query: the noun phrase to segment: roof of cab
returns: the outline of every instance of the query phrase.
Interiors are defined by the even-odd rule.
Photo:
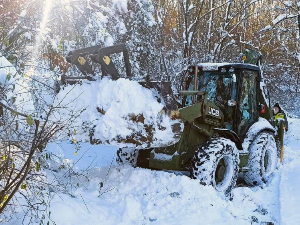
[[[239,69],[246,69],[259,71],[260,70],[258,66],[256,65],[244,63],[200,63],[196,65],[201,68],[206,67],[207,69],[205,70],[209,71],[209,68],[218,67],[233,67]]]

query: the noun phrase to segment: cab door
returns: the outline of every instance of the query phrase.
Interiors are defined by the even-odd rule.
[[[241,83],[240,96],[237,113],[239,114],[239,121],[238,125],[237,132],[240,138],[244,139],[245,136],[248,130],[252,124],[258,120],[258,115],[257,106],[258,102],[257,97],[257,79],[258,73],[257,71],[249,70],[244,70],[242,71],[241,72]]]

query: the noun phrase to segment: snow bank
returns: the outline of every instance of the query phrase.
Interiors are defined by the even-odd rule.
[[[300,172],[300,131],[299,120],[295,119],[289,119],[289,131],[286,136],[285,140],[284,155],[284,159],[282,167],[280,186],[280,194],[281,216],[281,225],[294,225],[299,224],[300,216],[300,204],[299,206],[300,198],[299,192],[300,188],[300,180],[299,176]]]
[[[298,224],[299,200],[299,163],[300,159],[299,146],[299,120],[290,121],[290,130],[285,141],[285,162],[280,170],[275,171],[274,175],[264,187],[246,187],[242,184],[234,189],[230,199],[225,198],[209,186],[200,185],[199,181],[191,179],[189,177],[167,172],[137,168],[117,166],[115,162],[115,153],[119,147],[99,145],[92,146],[88,143],[83,143],[78,154],[74,155],[76,150],[74,144],[63,142],[56,144],[52,143],[48,145],[45,151],[50,154],[51,161],[49,170],[44,169],[45,181],[51,183],[51,187],[55,187],[56,183],[64,192],[56,193],[52,188],[50,205],[45,213],[47,221],[54,222],[58,225],[92,225],[96,224],[115,225],[162,225],[166,224],[177,225],[198,225],[217,224],[221,225],[280,224],[289,225]],[[17,218],[10,221],[7,225],[20,225],[25,212],[21,210],[13,216]],[[31,220],[31,225],[39,224],[40,220],[35,222]],[[30,220],[30,216],[26,216],[24,223]],[[63,155],[66,159],[60,160]]]
[[[276,171],[268,183],[262,187],[238,187],[234,189],[231,198],[227,199],[218,193],[210,186],[201,186],[199,182],[188,177],[161,171],[154,171],[146,169],[116,166],[114,161],[117,147],[98,145],[91,146],[87,143],[82,144],[81,150],[75,155],[74,145],[66,142],[48,145],[47,150],[54,162],[50,165],[51,170],[44,170],[47,182],[60,187],[69,187],[61,193],[52,192],[51,203],[45,214],[48,221],[53,221],[58,225],[92,225],[96,224],[115,225],[162,225],[166,224],[177,225],[186,225],[190,224],[197,225],[217,224],[221,225],[280,224],[287,225],[299,224],[299,180],[300,157],[299,144],[300,140],[299,131],[299,120],[290,120],[290,130],[285,137],[285,147],[284,162],[280,169]],[[25,212],[21,211],[13,215],[17,218],[11,221],[6,225],[17,225],[22,223]],[[68,157],[62,162],[55,159],[54,155]],[[32,224],[39,224],[40,222],[30,220]],[[27,216],[24,221],[28,221],[32,218]],[[69,164],[63,168],[60,163]]]
[[[49,211],[51,211],[51,219],[58,225],[92,225],[96,224],[115,225],[161,225],[165,224],[180,225],[191,224],[196,225],[219,224],[247,225],[252,224],[266,224],[270,222],[278,224],[279,211],[278,202],[278,187],[279,177],[277,173],[271,181],[262,189],[258,187],[251,188],[245,187],[234,189],[232,200],[226,198],[215,191],[213,187],[200,185],[199,181],[185,176],[167,172],[128,167],[118,166],[114,163],[116,148],[112,149],[105,146],[91,146],[84,144],[81,151],[77,155],[73,155],[74,149],[73,144],[60,143],[59,145],[51,144],[47,149],[51,150],[55,155],[66,154],[70,166],[65,166],[66,170],[53,174],[51,170],[47,172],[47,180],[53,185],[57,183],[61,186],[69,186],[68,194],[54,194]],[[70,169],[75,175],[69,178],[61,175],[67,174]],[[89,167],[96,162],[98,167]]]
[[[211,187],[206,187],[202,186],[197,182],[185,176],[177,176],[166,172],[137,169],[128,167],[120,169],[114,168],[109,172],[109,177],[104,177],[108,169],[102,169],[91,172],[90,176],[93,177],[89,183],[83,181],[79,182],[82,186],[72,193],[76,198],[65,195],[55,196],[51,203],[51,211],[52,219],[58,225],[76,224],[81,225],[98,224],[101,220],[101,224],[112,225],[120,224],[127,225],[154,224],[152,225],[165,224],[211,224],[217,222],[221,224],[226,224],[225,221],[230,223],[235,220],[230,211],[219,213],[227,207],[226,201],[216,195],[215,190]],[[96,191],[102,181],[104,185],[99,191]],[[198,220],[197,217],[205,218],[205,223]],[[86,204],[86,208],[83,202],[83,198]],[[89,192],[84,188],[89,188]]]
[[[64,108],[54,117],[63,121],[71,115],[77,115],[81,112],[74,124],[69,130],[72,135],[79,141],[90,141],[90,131],[95,142],[102,143],[129,143],[139,145],[144,143],[161,144],[162,142],[166,144],[170,142],[174,141],[172,127],[177,121],[170,120],[168,116],[160,114],[164,106],[162,103],[158,103],[157,99],[152,91],[141,86],[138,82],[125,79],[120,79],[113,81],[107,77],[101,80],[91,82],[87,81],[73,86],[67,86],[59,92],[54,104]]]

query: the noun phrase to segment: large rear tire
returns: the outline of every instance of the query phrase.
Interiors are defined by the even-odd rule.
[[[276,168],[278,159],[276,143],[274,137],[271,133],[265,132],[261,132],[263,133],[258,134],[251,144],[249,148],[249,158],[247,166],[249,169],[249,171],[245,172],[244,177],[245,182],[249,185],[261,185],[269,180],[272,174]]]
[[[199,180],[201,184],[206,185],[212,185],[218,192],[222,192],[226,195],[230,194],[231,190],[233,189],[236,184],[238,173],[239,165],[239,154],[238,150],[233,142],[227,139],[223,138],[212,138],[198,149],[192,161],[192,169],[191,173],[192,177]]]

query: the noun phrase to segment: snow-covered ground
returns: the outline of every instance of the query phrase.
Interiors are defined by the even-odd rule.
[[[139,225],[144,224],[159,225],[170,224],[175,225],[206,224],[282,224],[286,225],[299,224],[300,178],[298,174],[300,166],[300,139],[299,130],[300,120],[290,119],[290,130],[286,136],[284,162],[274,174],[270,181],[263,188],[257,187],[236,187],[233,191],[232,196],[226,198],[221,194],[216,192],[212,187],[200,185],[198,181],[183,175],[178,175],[169,172],[157,171],[126,166],[118,166],[115,162],[115,153],[118,148],[110,146],[83,144],[77,154],[75,154],[74,144],[62,143],[48,145],[47,149],[52,153],[53,164],[52,169],[57,165],[66,164],[68,169],[55,172],[50,170],[46,172],[48,181],[67,187],[67,193],[54,194],[48,212],[52,212],[50,218],[58,225],[93,225],[97,224],[114,225]],[[55,160],[55,156],[64,154],[67,159],[63,162]],[[11,224],[21,224],[13,220]]]
[[[221,194],[216,192],[212,187],[200,185],[198,181],[185,176],[172,173],[117,165],[115,161],[117,147],[101,145],[82,144],[76,155],[75,145],[66,142],[52,143],[47,146],[47,150],[51,153],[51,160],[50,169],[45,170],[48,182],[63,187],[59,193],[52,192],[50,206],[47,210],[47,215],[46,220],[53,221],[58,225],[95,225],[99,224],[112,225],[166,225],[230,224],[240,225],[247,224],[279,224],[288,225],[299,224],[300,180],[299,174],[300,162],[300,119],[290,119],[290,129],[285,138],[285,147],[284,162],[274,174],[270,181],[263,188],[257,187],[246,187],[242,184],[235,188],[230,197],[225,197]],[[20,212],[8,225],[21,225],[24,214]],[[61,155],[66,156],[64,161],[59,160]]]
[[[299,173],[300,175],[300,121],[295,119],[291,119],[289,124],[290,130],[288,135],[285,141],[285,149],[284,160],[283,164],[281,168],[280,190],[279,194],[280,198],[281,218],[281,222],[280,224],[284,225],[299,224],[300,218],[300,178]]]

